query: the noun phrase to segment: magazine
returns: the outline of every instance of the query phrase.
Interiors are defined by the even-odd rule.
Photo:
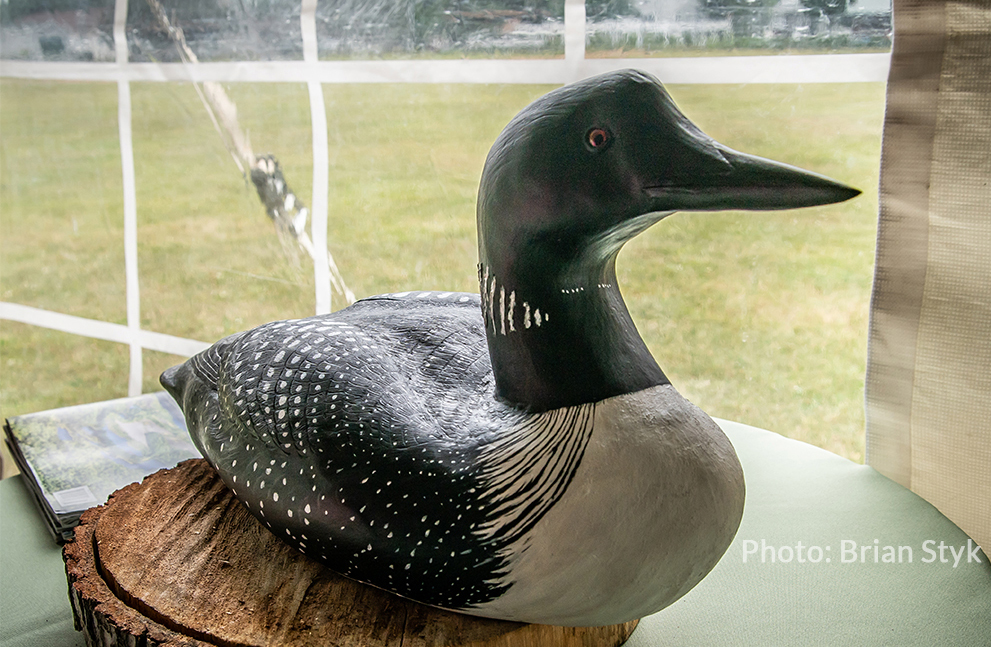
[[[161,469],[174,467],[178,462],[201,456],[189,437],[181,410],[168,393],[161,392],[103,402],[73,406],[13,417],[6,420],[4,426],[7,445],[50,529],[59,543],[70,540],[82,512],[91,507],[105,503],[113,492]]]

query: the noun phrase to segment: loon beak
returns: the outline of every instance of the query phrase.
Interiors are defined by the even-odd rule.
[[[664,182],[643,188],[654,209],[667,211],[766,210],[781,210],[842,202],[859,195],[861,191],[817,174],[785,164],[735,151],[710,140],[679,160],[683,168],[689,171],[676,180]]]

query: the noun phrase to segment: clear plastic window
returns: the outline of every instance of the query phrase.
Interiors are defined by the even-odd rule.
[[[886,52],[891,43],[888,0],[746,2],[586,1],[584,17],[565,1],[319,2],[311,15],[300,1],[129,0],[124,26],[115,33],[113,0],[66,0],[44,4],[11,0],[0,5],[0,249],[2,253],[0,341],[6,375],[30,374],[44,389],[23,388],[13,376],[0,389],[3,416],[157,389],[157,374],[204,344],[264,322],[345,307],[349,290],[357,297],[414,289],[477,291],[474,206],[481,166],[494,139],[516,112],[555,86],[615,66],[640,66],[659,74],[684,112],[711,136],[732,147],[824,173],[864,190],[863,196],[843,205],[787,212],[679,214],[632,241],[619,258],[619,280],[640,332],[674,384],[707,412],[799,437],[860,461],[863,457],[862,390],[874,232]],[[251,179],[251,165],[231,142],[232,122],[255,156],[271,155],[293,197],[290,211],[317,254],[325,247],[339,274],[313,260],[306,246],[277,228]],[[772,70],[747,85],[735,81],[749,67]],[[133,332],[142,351],[135,366],[124,342]],[[785,78],[775,76],[781,61],[796,61]],[[808,59],[839,61],[827,68],[805,65]],[[227,116],[210,101],[219,95]]]

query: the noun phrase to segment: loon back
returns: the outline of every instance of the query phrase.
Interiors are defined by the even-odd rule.
[[[507,547],[520,539],[559,498],[574,475],[591,431],[592,404],[546,414],[530,414],[496,401],[477,294],[423,292],[372,297],[334,314],[302,320],[274,322],[227,338],[161,377],[167,389],[183,404],[196,445],[248,509],[279,536],[342,573],[432,605],[463,610],[493,599],[506,589]]]

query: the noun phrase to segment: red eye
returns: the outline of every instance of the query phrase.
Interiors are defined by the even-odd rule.
[[[586,140],[586,144],[590,150],[600,150],[606,147],[610,140],[609,132],[601,128],[593,128],[587,133]]]

